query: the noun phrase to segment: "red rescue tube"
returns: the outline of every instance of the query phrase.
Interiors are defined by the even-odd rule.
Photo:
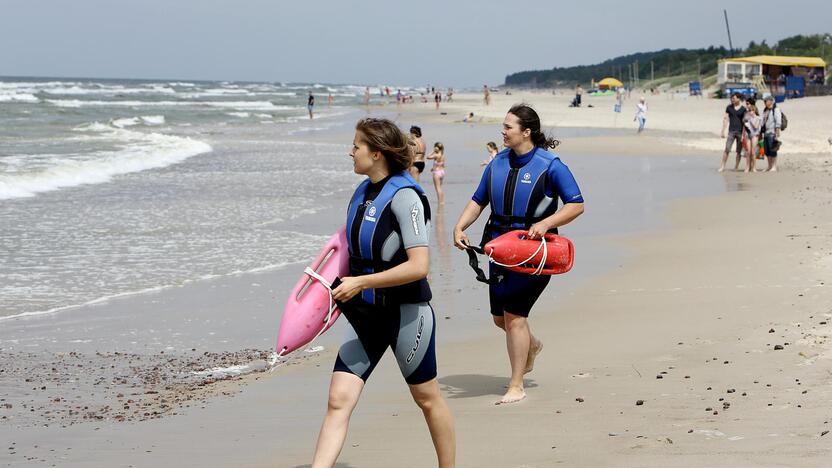
[[[483,249],[486,255],[497,264],[507,265],[506,268],[512,271],[529,274],[533,274],[537,272],[542,261],[546,264],[539,274],[548,275],[562,274],[571,270],[574,259],[574,246],[568,238],[550,233],[545,234],[546,248],[546,256],[544,260],[544,251],[541,247],[541,241],[527,238],[528,231],[522,230],[515,230],[497,237],[486,244]]]

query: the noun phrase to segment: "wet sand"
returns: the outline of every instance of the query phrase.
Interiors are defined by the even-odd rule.
[[[490,323],[485,287],[475,282],[464,256],[449,245],[451,228],[478,178],[485,140],[495,129],[460,124],[444,125],[441,119],[422,124],[428,144],[440,137],[448,149],[447,207],[436,218],[431,278],[438,317],[440,382],[457,420],[458,466],[593,466],[626,463],[637,466],[766,465],[822,466],[829,456],[829,379],[830,291],[830,172],[799,157],[784,159],[784,174],[716,174],[709,165],[718,156],[677,150],[657,138],[598,134],[565,140],[561,154],[577,176],[587,199],[587,213],[563,232],[577,243],[575,271],[554,280],[532,314],[531,326],[546,345],[527,381],[528,398],[519,404],[495,407],[509,373],[504,339]],[[175,323],[177,308],[199,306],[210,320],[222,316],[249,318],[257,327],[248,330],[225,323],[201,323],[191,328],[231,335],[227,344],[177,350],[168,365],[157,349],[114,355],[115,347],[91,344],[74,356],[59,350],[50,355],[4,354],[2,384],[16,402],[0,401],[1,430],[9,445],[0,452],[2,465],[113,466],[304,466],[310,459],[325,406],[327,386],[340,332],[336,328],[322,338],[323,350],[272,373],[254,373],[243,377],[196,375],[187,371],[261,360],[276,331],[277,315],[273,311],[298,273],[289,269],[210,282],[98,306],[120,308],[130,317],[143,308],[167,310]],[[433,458],[429,435],[392,359],[386,356],[370,380],[355,415],[339,466],[398,466],[423,466]],[[85,401],[119,408],[94,421],[60,418]],[[102,374],[82,369],[115,365],[124,380],[95,383]],[[398,118],[402,126],[431,118],[419,109]],[[17,331],[23,337],[26,328],[55,326],[31,321]],[[125,326],[113,317],[104,331]],[[168,385],[174,394],[146,393]],[[424,184],[433,201],[432,184]],[[19,382],[36,375],[39,381]]]

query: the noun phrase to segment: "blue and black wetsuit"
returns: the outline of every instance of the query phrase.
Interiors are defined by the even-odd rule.
[[[339,307],[350,322],[346,338],[339,351],[333,371],[352,373],[366,381],[388,348],[392,347],[401,371],[407,383],[413,385],[424,383],[436,377],[437,373],[435,350],[435,315],[429,303],[431,292],[426,278],[408,284],[382,289],[368,289]],[[351,274],[355,276],[386,270],[407,261],[407,248],[428,247],[430,208],[425,192],[408,174],[401,172],[374,184],[367,179],[357,188],[349,205],[347,227],[349,241]]]
[[[483,234],[482,245],[505,232],[517,229],[527,229],[533,224],[555,213],[558,206],[558,197],[564,203],[583,203],[581,192],[572,174],[556,155],[540,148],[535,148],[527,154],[518,156],[508,149],[498,153],[486,168],[472,200],[481,206],[490,205],[492,211]],[[510,271],[491,263],[490,268],[490,278],[498,278],[498,282],[489,286],[490,307],[492,315],[501,316],[506,312],[516,315],[527,317],[532,307],[549,282],[550,276],[545,275],[537,276]]]

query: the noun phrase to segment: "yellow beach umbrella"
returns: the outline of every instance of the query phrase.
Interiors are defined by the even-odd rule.
[[[623,87],[623,83],[620,81],[616,79],[611,77],[608,77],[603,79],[598,82],[599,87],[609,87],[607,88]]]

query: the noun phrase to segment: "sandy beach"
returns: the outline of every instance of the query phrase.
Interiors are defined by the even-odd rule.
[[[832,132],[828,112],[832,97],[802,99],[785,103],[791,126],[784,132],[781,173],[715,173],[723,142],[718,136],[726,101],[661,95],[647,97],[650,108],[646,134],[636,136],[632,116],[635,99],[625,101],[625,112],[615,117],[612,98],[584,98],[594,106],[570,110],[568,94],[518,92],[494,95],[490,106],[483,105],[479,94],[457,94],[437,112],[431,104],[373,107],[369,113],[394,117],[402,127],[421,124],[427,145],[441,139],[448,150],[447,205],[435,214],[431,274],[437,318],[439,381],[457,421],[457,462],[460,467],[640,466],[829,466],[832,449],[832,386],[832,153],[826,139]],[[83,398],[71,403],[34,396],[42,382],[20,382],[32,371],[7,356],[3,362],[0,433],[7,445],[0,450],[1,466],[135,466],[308,467],[326,404],[327,385],[341,330],[337,327],[322,337],[321,349],[276,370],[181,383],[160,377],[152,365],[126,366],[124,372],[147,372],[147,383],[122,391],[116,386],[95,401],[122,409],[133,392],[152,409],[118,418],[104,412],[95,420],[48,418],[50,405],[65,411],[84,404]],[[491,325],[485,287],[475,281],[465,256],[451,246],[451,229],[478,182],[486,141],[499,138],[499,124],[511,104],[523,101],[536,107],[545,125],[564,141],[557,151],[575,173],[586,198],[587,213],[561,232],[576,242],[576,270],[553,281],[530,315],[531,327],[546,346],[526,382],[528,397],[518,404],[494,406],[509,378],[504,335]],[[230,349],[247,349],[239,355],[202,354],[201,368],[229,365],[261,357],[276,332],[277,312],[290,285],[303,269],[300,264],[280,270],[219,279],[97,305],[134,313],[171,313],[193,304],[218,316],[252,317],[252,329],[230,326]],[[421,467],[434,457],[429,435],[392,358],[388,354],[370,379],[354,416],[338,467]],[[59,367],[61,374],[102,352],[93,365],[118,365],[110,349],[91,348],[44,364],[38,379]],[[51,327],[53,322],[1,323],[7,338],[28,326]],[[337,227],[337,213],[326,211],[315,235]],[[435,203],[432,183],[423,176],[423,185]],[[474,112],[475,124],[460,122],[468,112]],[[326,140],[350,134],[342,128]],[[468,231],[478,237],[480,222]],[[82,391],[98,384],[84,381]]]

